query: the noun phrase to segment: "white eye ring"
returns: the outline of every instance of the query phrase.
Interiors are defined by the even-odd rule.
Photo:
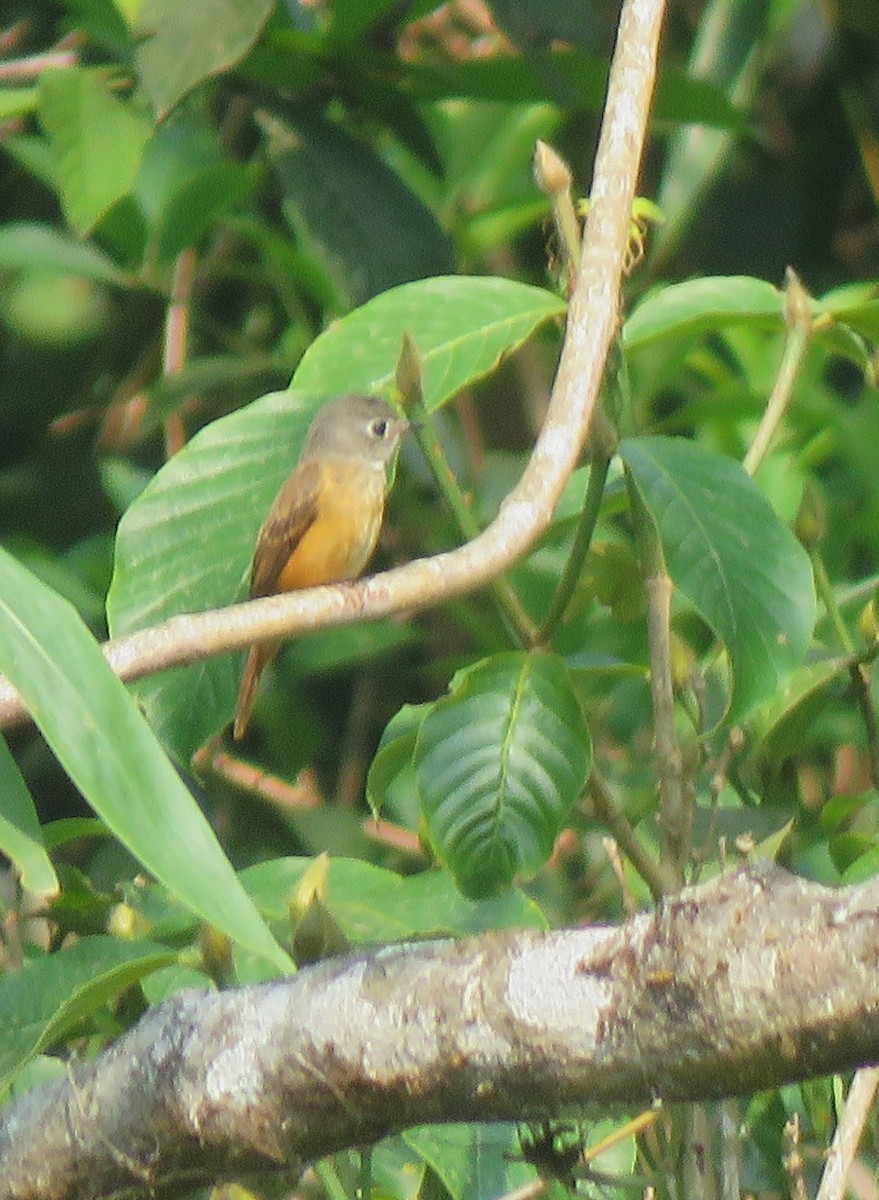
[[[372,435],[379,439],[383,439],[386,435],[388,430],[388,421],[383,418],[377,418],[370,424],[370,431]]]

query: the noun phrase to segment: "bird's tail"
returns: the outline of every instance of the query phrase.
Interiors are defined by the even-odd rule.
[[[277,653],[281,642],[255,645],[250,648],[242,676],[236,707],[233,728],[233,738],[237,741],[243,738],[247,730],[261,674]]]

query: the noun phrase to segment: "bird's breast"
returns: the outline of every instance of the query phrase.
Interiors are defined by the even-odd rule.
[[[340,461],[322,464],[321,477],[317,500],[317,516],[290,555],[278,578],[277,587],[280,592],[355,579],[365,568],[377,544],[383,517],[386,487],[385,470]]]

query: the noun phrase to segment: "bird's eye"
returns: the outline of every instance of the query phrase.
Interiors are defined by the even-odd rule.
[[[371,425],[371,433],[378,439],[382,439],[386,436],[388,429],[388,420],[379,418],[373,421]]]

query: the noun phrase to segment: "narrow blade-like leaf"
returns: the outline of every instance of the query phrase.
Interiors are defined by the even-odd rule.
[[[97,644],[72,607],[29,573],[10,555],[0,550],[0,670],[13,682],[55,755],[88,802],[133,855],[195,913],[283,970],[290,962],[269,931],[222,850],[203,813],[175,771],[130,695],[108,666]]]

